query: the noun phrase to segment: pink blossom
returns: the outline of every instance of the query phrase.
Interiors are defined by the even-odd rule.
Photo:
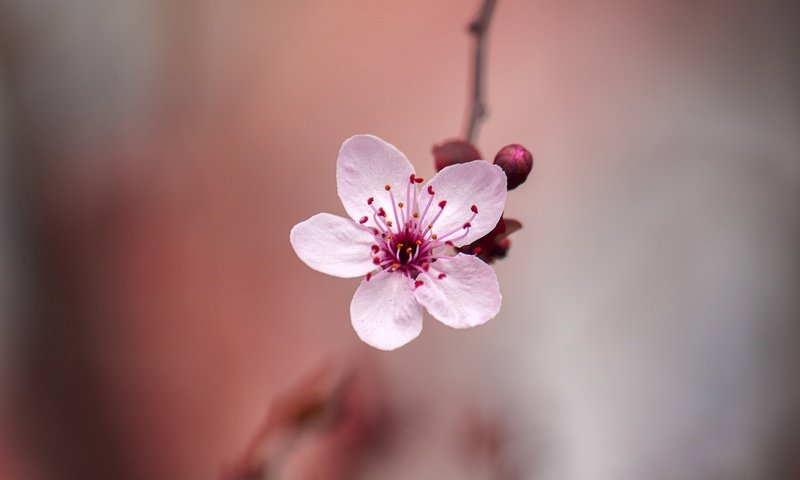
[[[493,230],[502,214],[506,197],[506,176],[500,168],[480,160],[449,166],[443,169],[424,185],[403,153],[392,145],[373,135],[355,135],[342,144],[337,162],[337,184],[339,197],[352,220],[321,212],[291,229],[290,241],[298,257],[310,267],[323,273],[344,278],[365,276],[352,299],[350,310],[352,325],[361,340],[378,349],[392,350],[404,345],[418,336],[422,330],[423,305],[434,318],[451,327],[466,328],[483,324],[498,314],[502,299],[494,270],[475,256],[461,253],[452,256],[452,248],[469,244]]]

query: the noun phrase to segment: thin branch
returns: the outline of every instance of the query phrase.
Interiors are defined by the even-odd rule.
[[[475,142],[480,124],[486,115],[486,106],[484,102],[485,71],[485,51],[486,37],[496,0],[485,0],[477,16],[469,25],[469,34],[475,37],[475,44],[473,68],[471,103],[466,131],[464,137],[470,144]]]

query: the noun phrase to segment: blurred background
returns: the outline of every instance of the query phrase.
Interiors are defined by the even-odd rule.
[[[296,259],[287,239],[290,227],[320,211],[344,214],[335,190],[335,160],[341,141],[355,133],[376,133],[405,152],[425,179],[434,174],[431,146],[459,134],[464,126],[472,43],[465,28],[480,6],[478,1],[200,1],[0,0],[0,478],[10,480],[91,479],[456,479],[697,480],[800,479],[800,334],[800,32],[796,2],[543,1],[499,0],[488,36],[487,97],[490,113],[476,144],[489,160],[502,145],[520,142],[535,154],[532,178],[508,196],[507,214],[523,222],[507,258],[495,264],[505,302],[498,318],[476,329],[453,331],[427,316],[421,337],[394,353],[380,352],[360,343],[349,324],[349,302],[358,282],[319,275]]]

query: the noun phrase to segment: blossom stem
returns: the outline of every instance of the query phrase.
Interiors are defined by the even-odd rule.
[[[478,129],[486,114],[486,107],[484,99],[485,69],[485,54],[486,36],[496,2],[496,0],[484,0],[481,8],[477,16],[469,25],[468,30],[471,35],[475,37],[475,45],[473,67],[471,105],[469,111],[468,121],[464,137],[467,142],[474,144],[478,133]]]

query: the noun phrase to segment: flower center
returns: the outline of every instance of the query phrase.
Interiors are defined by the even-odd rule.
[[[450,231],[442,233],[436,231],[436,224],[447,205],[447,201],[442,199],[434,204],[436,193],[430,185],[424,193],[418,193],[416,185],[424,180],[412,174],[406,187],[405,202],[396,200],[392,185],[388,184],[384,188],[389,194],[391,205],[378,205],[372,197],[366,200],[373,212],[371,228],[365,225],[371,219],[366,216],[361,218],[359,222],[373,234],[375,243],[371,246],[373,262],[376,266],[376,270],[366,275],[367,281],[381,274],[398,272],[408,277],[410,285],[415,288],[423,285],[424,281],[417,278],[422,274],[439,281],[447,276],[443,272],[438,272],[430,265],[449,256],[436,253],[443,247],[448,246],[468,235],[471,223],[478,213],[477,205],[471,205],[469,214],[465,212],[465,221]]]

